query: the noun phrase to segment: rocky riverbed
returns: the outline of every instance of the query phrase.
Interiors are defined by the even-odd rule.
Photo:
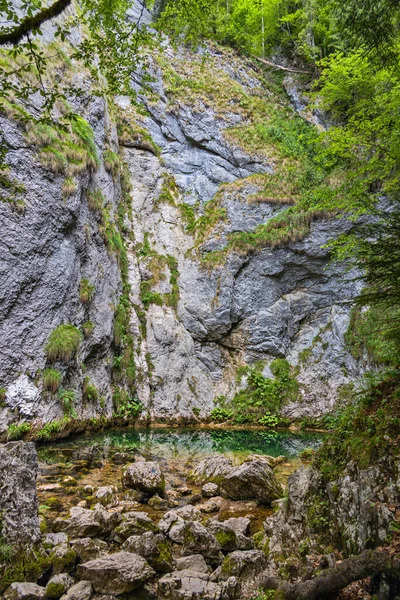
[[[39,449],[37,488],[42,535],[39,543],[37,530],[31,540],[35,555],[41,557],[41,568],[28,578],[29,583],[15,582],[8,588],[4,583],[14,567],[10,565],[3,578],[4,599],[12,600],[35,600],[41,598],[72,600],[112,600],[118,597],[172,599],[201,598],[217,600],[254,597],[257,591],[257,576],[267,567],[263,544],[263,523],[284,494],[283,484],[300,461],[295,456],[307,446],[318,446],[318,435],[295,435],[288,432],[270,436],[264,432],[156,431],[116,432],[79,438]],[[34,474],[35,450],[34,445],[15,442],[3,446],[5,455],[9,452],[19,453],[23,447],[29,459],[29,471]],[[15,492],[22,513],[29,498],[22,488]],[[4,466],[5,478],[12,489],[11,471]],[[24,470],[24,458],[22,454],[19,467]],[[22,487],[29,488],[28,477]]]

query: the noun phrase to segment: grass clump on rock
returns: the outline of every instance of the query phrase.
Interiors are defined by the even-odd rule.
[[[43,386],[45,390],[54,393],[59,389],[61,382],[62,374],[57,370],[49,368],[44,370],[43,377]]]
[[[31,423],[26,423],[12,424],[8,427],[7,434],[7,441],[14,441],[19,440],[23,438],[25,434],[29,433],[31,429]]]
[[[45,351],[48,359],[53,362],[59,360],[65,362],[69,362],[72,358],[76,356],[81,340],[81,333],[76,327],[70,324],[63,324],[54,329],[50,336],[45,348]]]

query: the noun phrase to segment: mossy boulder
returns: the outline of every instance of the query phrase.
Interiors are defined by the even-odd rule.
[[[171,546],[167,539],[161,534],[152,532],[148,532],[138,536],[132,536],[128,538],[122,547],[123,550],[136,553],[145,558],[152,568],[157,572],[163,573],[170,572],[173,570],[174,563],[172,553]]]

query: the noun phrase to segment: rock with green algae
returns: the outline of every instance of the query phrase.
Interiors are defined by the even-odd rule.
[[[207,524],[207,528],[215,537],[220,544],[223,552],[232,552],[236,550],[250,550],[254,548],[254,543],[252,539],[248,538],[241,533],[236,531],[224,522],[214,520],[210,520]]]
[[[263,571],[267,565],[267,561],[263,552],[259,550],[251,550],[247,551],[236,551],[226,556],[221,566],[220,579],[227,579],[232,576],[242,579],[250,579]]]
[[[149,531],[157,532],[158,528],[147,514],[148,513],[137,511],[131,511],[122,515],[122,521],[115,529],[112,535],[112,539],[118,543],[122,543],[133,535],[140,535]]]
[[[51,552],[49,556],[52,565],[52,569],[54,574],[60,574],[65,572],[70,573],[74,570],[76,562],[76,553],[69,545],[65,543],[55,547]]]
[[[61,573],[63,574],[54,575],[48,582],[45,589],[45,596],[50,600],[58,600],[62,596],[73,586],[74,582],[73,578],[67,573]]]
[[[202,554],[206,560],[213,564],[219,564],[223,557],[221,550],[221,545],[213,534],[209,531],[200,523],[196,521],[190,521],[185,523],[183,534],[183,543],[182,556],[195,554],[196,553]]]
[[[104,594],[118,595],[130,592],[141,586],[155,575],[155,571],[150,567],[145,559],[137,554],[122,551],[115,554],[110,555],[93,560],[78,566],[77,570],[77,574],[80,579],[88,581],[92,583],[94,589],[97,593]]]
[[[174,566],[174,562],[172,554],[171,545],[161,533],[148,532],[141,535],[129,537],[123,545],[121,550],[136,553],[145,558],[152,568],[157,572],[164,573],[173,571]]]

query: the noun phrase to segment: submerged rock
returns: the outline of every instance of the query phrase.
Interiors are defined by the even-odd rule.
[[[154,462],[139,462],[128,465],[123,471],[122,480],[124,487],[134,489],[149,495],[155,495],[164,496],[165,492],[165,480],[158,463]]]
[[[91,582],[95,591],[102,594],[108,594],[117,595],[129,592],[139,587],[152,577],[154,576],[155,572],[148,564],[145,559],[136,554],[122,551],[117,553],[88,562],[78,566],[77,573],[78,577]]]

